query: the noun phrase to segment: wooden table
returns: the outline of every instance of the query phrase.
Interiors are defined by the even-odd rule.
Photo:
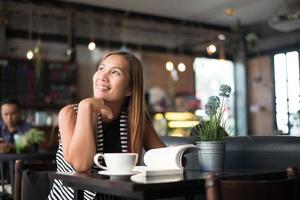
[[[56,172],[50,173],[50,178],[62,180],[64,185],[75,189],[75,194],[74,199],[83,199],[83,190],[87,190],[94,191],[98,193],[119,196],[121,197],[145,200],[151,199],[177,197],[183,196],[187,198],[193,197],[195,195],[204,194],[205,190],[204,185],[205,177],[209,174],[205,172],[193,171],[185,171],[184,175],[174,175],[151,177],[144,177],[139,175],[135,175],[131,177],[112,177],[95,174],[94,175],[85,173],[62,173]],[[224,175],[230,175],[241,174],[241,173],[226,172]]]
[[[17,160],[21,160],[26,162],[35,161],[51,161],[55,159],[55,153],[53,152],[40,152],[38,153],[34,153],[14,154],[0,154],[0,168],[1,182],[2,192],[4,192],[4,163],[8,162],[7,163],[9,164],[10,182],[10,183],[12,187],[12,194],[14,189],[13,187],[14,185],[14,171],[15,161]]]

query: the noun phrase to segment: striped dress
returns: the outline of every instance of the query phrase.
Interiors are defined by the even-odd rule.
[[[63,186],[62,181],[55,179],[51,190],[48,196],[48,200],[74,200],[74,191],[72,188]],[[128,118],[127,111],[123,110],[120,117],[120,132],[121,152],[129,152],[129,148],[128,141],[129,138],[127,134],[127,124]],[[59,133],[59,146],[56,154],[57,172],[75,172],[75,169],[69,164],[65,160],[63,156],[63,150],[60,135]],[[104,153],[104,145],[103,128],[103,124],[101,119],[101,115],[99,113],[97,121],[97,136],[96,149],[97,153]],[[84,200],[91,200],[95,198],[96,192],[84,190]],[[91,171],[95,172],[99,171],[99,167],[94,164]],[[77,113],[78,105],[76,104],[72,105],[72,106]],[[99,161],[103,163],[103,160]]]

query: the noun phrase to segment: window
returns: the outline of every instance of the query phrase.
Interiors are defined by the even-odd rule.
[[[281,131],[286,134],[289,134],[293,125],[293,120],[292,115],[296,114],[300,107],[300,96],[299,73],[299,54],[296,50],[291,52],[275,54],[274,57],[274,69],[275,91],[275,103],[276,119],[277,129]]]
[[[202,102],[202,109],[197,113],[201,117],[205,117],[204,105],[207,103],[209,96],[214,95],[219,95],[219,86],[222,84],[226,84],[231,86],[232,90],[231,97],[227,99],[226,106],[228,106],[226,109],[225,118],[227,118],[227,122],[228,128],[230,135],[235,135],[235,129],[234,106],[234,93],[233,95],[234,87],[234,66],[232,62],[228,60],[222,60],[206,58],[196,58],[194,62],[194,66],[196,86],[196,98]]]

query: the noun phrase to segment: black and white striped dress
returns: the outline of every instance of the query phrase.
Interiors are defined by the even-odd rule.
[[[51,190],[48,196],[48,200],[74,200],[74,191],[72,188],[63,186],[62,181],[55,179]],[[121,152],[128,152],[129,150],[128,140],[129,138],[127,134],[127,124],[128,118],[127,111],[123,110],[120,117],[120,132]],[[58,150],[56,154],[57,172],[75,172],[75,169],[69,164],[65,160],[63,156],[63,150],[60,135],[59,133],[59,145]],[[104,151],[103,125],[100,113],[98,116],[97,123],[98,127],[97,128],[97,138],[96,149],[97,153],[103,153]],[[84,190],[84,200],[90,200],[94,199],[96,195],[95,192]],[[92,168],[93,172],[99,171],[99,168],[94,164]],[[72,105],[72,106],[77,113],[78,105],[76,104]]]

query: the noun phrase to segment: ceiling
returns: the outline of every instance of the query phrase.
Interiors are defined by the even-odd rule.
[[[288,9],[287,5],[291,5],[293,2],[299,0],[184,0],[152,0],[150,1],[142,0],[72,0],[65,0],[63,1],[73,2],[90,5],[110,8],[124,10],[130,12],[134,12],[178,19],[183,20],[188,20],[197,22],[230,27],[236,26],[238,24],[244,26],[250,25],[256,23],[262,23],[266,22],[276,15]],[[234,13],[233,16],[226,15],[226,9],[233,9]]]
[[[94,39],[97,44],[104,45],[108,44],[118,48],[121,46],[132,48],[149,49],[157,51],[172,52],[182,54],[206,53],[206,47],[213,43],[217,46],[221,46],[226,49],[226,53],[231,54],[235,54],[240,45],[244,41],[243,36],[252,31],[259,33],[261,38],[263,33],[269,37],[280,33],[270,29],[268,22],[278,14],[293,12],[295,8],[300,10],[300,0],[184,0],[102,0],[45,0],[41,3],[37,3],[33,0],[15,0],[13,1],[6,1],[4,12],[9,20],[7,28],[11,35],[15,35],[20,32],[27,37],[28,22],[28,12],[33,14],[33,24],[32,29],[36,36],[43,36],[43,34],[49,38],[57,38],[61,37],[64,42],[66,35],[69,39],[70,30],[73,30],[72,35],[75,39],[76,43],[85,45],[90,41]],[[223,34],[227,37],[226,41],[221,41],[217,38],[219,34]],[[71,18],[72,14],[72,27],[66,26]],[[274,44],[274,39],[267,44],[267,48]],[[289,37],[290,43],[295,43],[295,39]],[[267,43],[260,41],[260,45]]]
[[[144,0],[60,0],[62,1],[82,4],[119,10],[131,13],[137,13],[174,19],[185,21],[191,21],[196,23],[216,26],[222,28],[227,28],[233,35],[229,36],[225,44],[225,48],[232,54],[236,51],[234,45],[243,40],[240,36],[244,35],[246,39],[248,33],[253,33],[260,38],[260,44],[248,50],[253,52],[259,49],[266,51],[275,48],[283,48],[283,46],[293,45],[300,42],[299,32],[294,30],[300,30],[300,0],[184,0],[152,0],[150,1]],[[169,47],[189,49],[193,51],[206,51],[207,44],[217,41],[216,36],[217,32],[213,33],[209,32],[205,32],[198,34],[198,39],[187,39],[192,37],[187,34],[178,33],[187,37],[180,43],[173,39],[169,41],[175,45],[169,45],[166,38],[161,39],[157,36],[154,36],[160,44],[164,43]],[[280,25],[284,25],[284,30],[279,30],[276,23],[279,16],[291,13],[297,13],[297,19],[294,23],[282,24],[280,20]],[[143,33],[146,38],[153,43],[153,36],[148,37],[147,33]],[[290,37],[286,32],[293,32]],[[276,24],[271,27],[271,23]],[[186,33],[190,32],[187,29]],[[278,38],[282,38],[280,41]],[[175,36],[174,38],[179,38]]]

